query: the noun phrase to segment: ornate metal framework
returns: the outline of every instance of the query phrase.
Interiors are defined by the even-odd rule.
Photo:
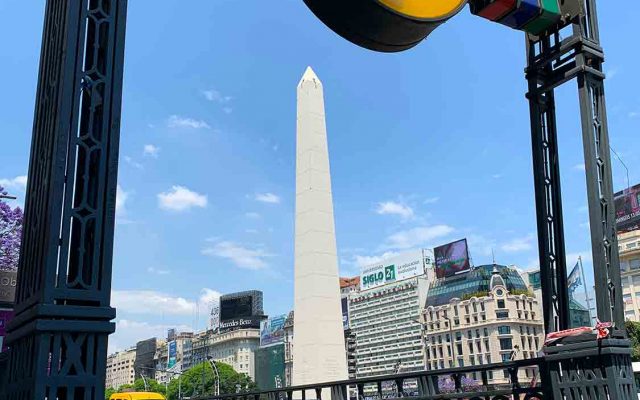
[[[112,260],[124,52],[126,0],[49,0],[46,7],[25,210],[24,231],[20,259],[15,316],[9,327],[8,342],[10,346],[7,389],[0,396],[6,399],[103,399],[108,335],[114,331],[115,310],[110,307]]]
[[[108,334],[114,331],[115,310],[110,307],[111,274],[127,0],[47,0],[29,173],[15,317],[9,327],[10,353],[0,355],[0,384],[7,389],[0,391],[2,400],[51,399],[99,399],[103,398]],[[542,37],[527,37],[529,97],[541,273],[546,328],[547,332],[568,328],[568,301],[554,94],[554,88],[576,77],[578,81],[599,319],[622,326],[623,320],[603,82],[602,64],[604,59],[598,36],[595,0],[574,0],[584,9],[571,23],[572,35],[562,41],[558,32]],[[619,399],[635,398],[628,341],[615,339],[598,342],[592,337],[584,337],[563,346],[547,347],[544,358],[497,364],[330,383],[222,398],[278,398],[283,392],[291,400],[295,391],[314,393],[319,400],[325,388],[331,389],[336,400],[345,399],[347,385],[355,385],[362,394],[366,383],[376,384],[378,397],[382,397],[381,381],[395,381],[400,396],[406,379],[417,379],[421,398],[509,399],[513,394],[525,399],[561,397],[572,399],[609,397]],[[543,384],[523,385],[518,381],[518,368],[538,366]],[[506,370],[512,382],[508,388],[489,387],[487,371]],[[466,394],[461,384],[461,375],[480,372],[483,389]],[[437,383],[438,376],[453,375],[456,394],[443,394]]]
[[[603,321],[613,321],[619,329],[624,323],[615,223],[610,156],[604,98],[602,64],[604,60],[603,51],[599,44],[595,0],[580,0],[581,12],[566,29],[572,29],[572,34],[568,38],[561,40],[559,31],[544,37],[527,37],[528,66],[526,72],[529,85],[528,97],[530,106],[539,249],[546,332],[568,329],[569,321],[565,252],[555,110],[554,88],[577,77],[580,102],[588,199],[599,319]]]

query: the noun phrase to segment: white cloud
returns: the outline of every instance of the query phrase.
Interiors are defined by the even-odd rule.
[[[199,129],[203,128],[208,129],[211,127],[203,120],[198,120],[186,117],[183,117],[175,115],[171,115],[167,120],[167,124],[169,128],[188,128]]]
[[[265,203],[275,204],[279,204],[281,201],[280,197],[278,195],[271,193],[262,193],[260,194],[256,194],[254,199],[257,201]]]
[[[245,217],[251,219],[258,219],[262,216],[258,213],[254,212],[247,212],[246,214],[245,212]]]
[[[377,213],[383,215],[397,215],[404,219],[409,219],[414,216],[414,212],[412,208],[404,204],[392,201],[387,201],[385,202],[378,203],[376,210]]]
[[[2,186],[6,189],[18,189],[23,190],[26,188],[27,180],[27,176],[25,175],[20,175],[22,176],[17,176],[14,178],[4,179],[0,179],[0,186]]]
[[[173,296],[162,292],[147,290],[112,290],[112,305],[120,311],[135,314],[149,314],[160,315],[164,314],[171,315],[183,315],[187,316],[192,315],[195,309],[195,302],[182,297]]]
[[[504,176],[501,174],[493,174],[492,177],[494,179],[500,179]]]
[[[585,165],[584,163],[580,163],[573,166],[573,170],[580,171],[585,171]]]
[[[431,197],[424,200],[424,204],[433,204],[439,201],[440,198],[438,197]]]
[[[124,159],[126,163],[135,168],[139,170],[143,170],[144,168],[144,166],[140,163],[134,160],[130,157],[128,156],[124,156]]]
[[[640,111],[632,111],[628,113],[629,118],[635,118],[640,116]]]
[[[258,230],[254,229],[246,229],[245,232],[248,233],[253,234],[257,234],[258,232]]]
[[[116,217],[122,217],[126,215],[126,204],[129,197],[129,193],[123,190],[121,186],[118,183],[116,190]]]
[[[170,271],[168,269],[164,269],[152,267],[148,267],[147,270],[147,272],[159,275],[166,275],[170,274]]]
[[[174,185],[170,191],[157,194],[159,206],[162,209],[172,211],[185,211],[195,207],[205,208],[207,204],[207,196],[190,190],[184,186]]]
[[[382,248],[391,249],[405,249],[418,247],[427,245],[429,241],[446,236],[455,231],[454,228],[446,225],[436,225],[432,226],[427,226],[419,227],[408,230],[398,232],[389,236]]]
[[[258,270],[267,268],[268,264],[265,259],[273,256],[260,247],[250,248],[244,246],[230,241],[219,241],[216,239],[210,239],[208,245],[202,249],[202,254],[222,258],[227,259],[234,263],[237,267],[252,270]]]
[[[566,254],[566,262],[567,272],[571,271],[578,261],[580,257],[584,263],[592,263],[592,254],[591,250],[582,250],[584,251],[572,252]]]
[[[614,78],[618,73],[619,72],[617,68],[615,67],[613,67],[606,71],[606,76],[608,80],[610,80]]]
[[[205,288],[201,290],[199,301],[200,304],[204,304],[206,305],[218,303],[221,295],[221,293],[211,289]]]
[[[224,104],[229,102],[233,99],[232,98],[231,96],[226,96],[217,90],[213,89],[208,89],[210,90],[203,90],[202,93],[205,98],[209,101],[218,102],[216,103]]]
[[[160,148],[152,144],[145,144],[143,148],[143,155],[145,156],[149,156],[154,158],[158,158],[160,150]]]
[[[535,238],[535,236],[531,234],[527,235],[527,236],[519,238],[514,238],[509,241],[505,243],[501,246],[501,250],[507,253],[516,253],[531,250],[533,247],[532,243]]]
[[[223,111],[227,114],[231,114],[233,110],[231,107],[223,107]]]

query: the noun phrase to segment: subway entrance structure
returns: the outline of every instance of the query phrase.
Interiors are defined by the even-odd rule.
[[[324,389],[329,389],[333,400],[347,399],[349,386],[362,395],[367,384],[377,388],[377,396],[382,399],[384,382],[393,382],[396,397],[403,396],[406,380],[416,381],[421,399],[461,398],[476,399],[636,399],[628,341],[625,337],[604,92],[603,51],[600,45],[595,0],[304,0],[312,12],[331,29],[351,42],[374,51],[395,52],[413,48],[439,26],[468,6],[474,15],[526,32],[528,98],[530,109],[534,180],[545,327],[548,333],[568,329],[568,302],[554,88],[577,78],[580,104],[598,318],[616,324],[611,336],[599,341],[591,334],[546,347],[544,356],[533,359],[346,381],[326,382],[259,393],[227,395],[216,398],[260,399],[301,398],[313,393],[320,399]],[[115,310],[110,306],[112,263],[127,0],[48,0],[46,5],[25,209],[23,244],[20,257],[15,319],[11,322],[7,339],[11,351],[0,354],[0,400],[55,399],[103,399],[108,335],[114,331]],[[493,388],[486,385],[489,371],[502,371],[511,377],[510,387]],[[480,388],[466,394],[461,377],[474,372],[480,373]],[[519,382],[520,368],[538,366],[541,379]],[[452,376],[456,393],[444,393],[438,378]],[[569,33],[561,40],[560,31]]]

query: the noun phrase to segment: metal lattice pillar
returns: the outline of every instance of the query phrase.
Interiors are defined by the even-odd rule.
[[[10,346],[8,386],[0,394],[2,399],[103,399],[108,336],[114,329],[115,310],[110,307],[113,244],[126,15],[127,0],[48,0],[46,6],[34,121],[16,302],[16,316],[9,326],[8,342]]]
[[[584,38],[584,47],[589,50],[576,55],[576,63],[580,71],[578,75],[578,83],[581,113],[589,215],[597,306],[597,315],[600,321],[613,321],[617,328],[624,330],[624,320],[618,247],[616,231],[611,162],[604,88],[604,74],[601,68],[605,58],[599,44],[599,38],[595,2],[591,0],[586,2],[585,18],[581,23],[574,26],[575,31]]]
[[[529,66],[527,72],[529,91],[527,95],[530,107],[533,165],[539,254],[545,331],[550,332],[567,329],[569,325],[569,304],[566,274],[566,264],[559,162],[554,94],[553,90],[543,90],[548,84],[546,79],[550,74],[550,67],[544,64],[536,65],[536,43],[527,40]],[[547,38],[539,43],[541,53],[548,48],[551,41]]]

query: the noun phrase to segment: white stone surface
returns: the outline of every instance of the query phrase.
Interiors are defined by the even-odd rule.
[[[292,385],[301,385],[348,379],[342,320],[335,231],[322,84],[312,69],[308,66],[297,88],[297,124],[295,246],[294,326],[295,344],[293,348],[293,366]]]

